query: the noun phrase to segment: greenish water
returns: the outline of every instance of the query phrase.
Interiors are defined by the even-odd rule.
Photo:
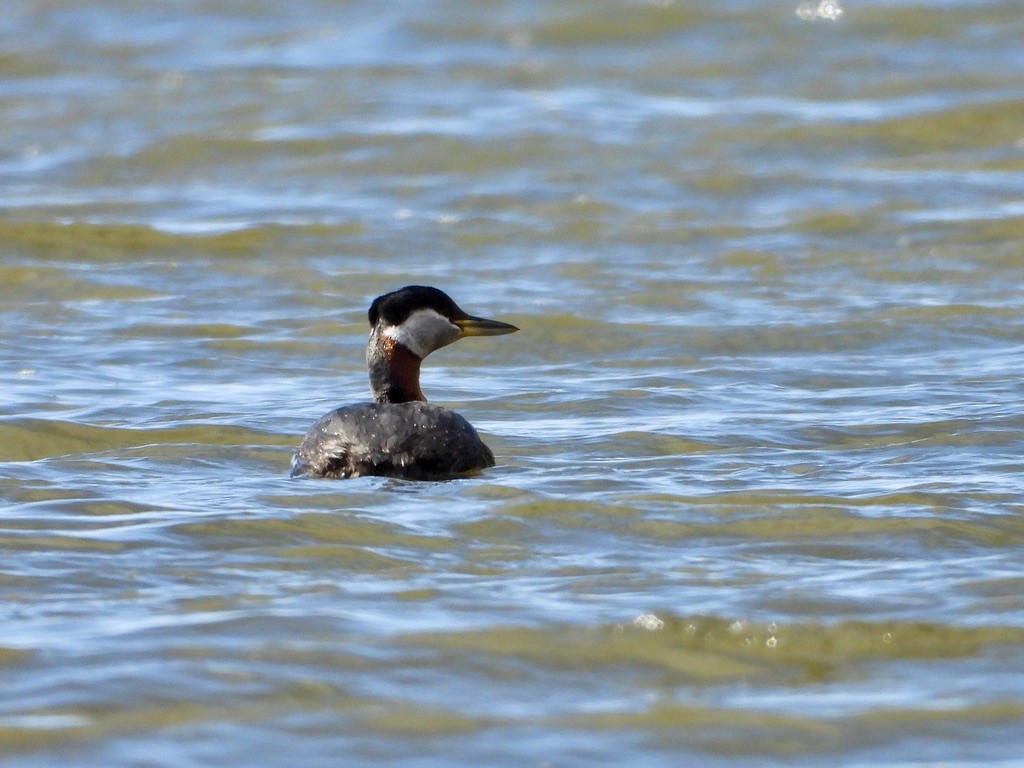
[[[662,766],[1018,766],[1024,753],[1024,22],[1019,2],[852,2],[837,21],[801,19],[796,2],[539,2],[428,3],[14,2],[0,16],[0,764],[12,766]],[[469,417],[495,451],[499,466],[472,478],[442,483],[289,480],[290,454],[311,422],[335,405],[367,399],[365,310],[373,296],[410,282],[439,285],[469,311],[520,325],[515,337],[469,340],[439,352],[424,364],[424,392]]]

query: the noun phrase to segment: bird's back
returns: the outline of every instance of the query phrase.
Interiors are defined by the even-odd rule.
[[[420,401],[400,403],[368,403],[343,407],[329,413],[314,424],[299,447],[293,461],[292,476],[304,474],[318,477],[341,478],[370,475],[425,479],[449,477],[494,466],[494,456],[466,419],[453,411]]]

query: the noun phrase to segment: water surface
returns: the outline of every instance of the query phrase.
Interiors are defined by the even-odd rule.
[[[850,2],[836,21],[802,19],[797,2],[569,2],[416,3],[16,2],[0,18],[0,674],[0,757],[5,766],[589,765],[1018,765],[1024,750],[1024,414],[1024,19],[1016,2]],[[373,296],[410,282],[441,286],[469,311],[520,325],[516,336],[469,340],[439,352],[423,367],[426,396],[466,414],[497,453],[497,468],[446,483],[289,480],[290,452],[314,419],[336,405],[366,399],[365,310]]]

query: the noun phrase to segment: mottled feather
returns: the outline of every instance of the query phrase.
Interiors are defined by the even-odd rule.
[[[300,446],[293,460],[292,476],[303,474],[331,478],[344,478],[368,475],[426,479],[450,477],[494,466],[493,454],[466,419],[453,411],[420,401],[400,403],[367,403],[348,406],[332,411],[314,424]]]

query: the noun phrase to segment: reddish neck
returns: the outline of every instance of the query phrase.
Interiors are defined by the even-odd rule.
[[[371,391],[377,403],[398,403],[414,401],[426,401],[419,384],[420,368],[422,360],[403,345],[386,336],[382,337],[375,332],[371,336],[367,349],[367,363],[369,371]]]

